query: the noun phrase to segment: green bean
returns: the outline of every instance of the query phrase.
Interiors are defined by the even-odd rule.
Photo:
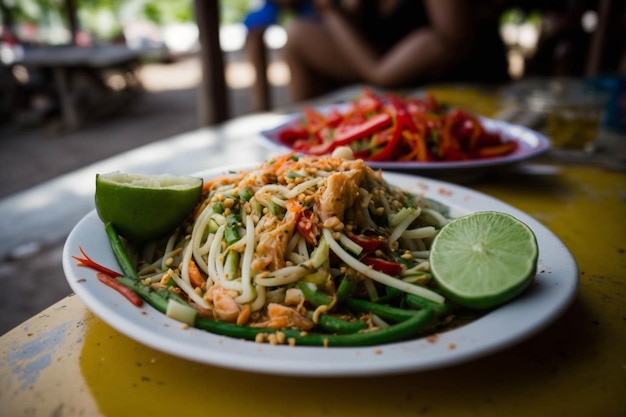
[[[407,294],[406,297],[407,304],[410,308],[415,309],[432,309],[436,316],[439,317],[447,315],[453,312],[457,307],[454,303],[448,300],[443,304],[435,303],[422,297],[412,294]]]
[[[418,312],[409,319],[382,329],[357,333],[340,335],[306,334],[303,335],[302,332],[290,330],[283,331],[288,338],[293,338],[297,345],[340,347],[379,345],[408,339],[417,335],[427,326],[430,324],[434,316],[433,312],[429,308]]]
[[[379,345],[407,339],[418,335],[431,321],[434,316],[433,311],[429,309],[419,311],[409,319],[385,328],[377,330],[347,334],[332,335],[328,334],[311,334],[298,330],[281,330],[287,339],[293,339],[296,345],[340,347]],[[236,338],[250,340],[255,340],[258,334],[275,334],[276,330],[242,326],[216,321],[198,316],[195,326],[213,333]]]
[[[354,276],[349,274],[345,274],[342,278],[337,290],[336,294],[338,302],[341,303],[348,299],[353,290],[356,288],[357,282]]]
[[[416,310],[409,310],[390,306],[360,299],[348,299],[345,303],[348,308],[354,311],[375,314],[384,319],[388,319],[396,322],[400,322],[411,318],[416,314]]]
[[[139,279],[138,275],[122,243],[119,235],[113,224],[109,222],[105,224],[105,230],[115,257],[124,275],[138,281]]]
[[[385,295],[380,296],[375,302],[378,304],[397,304],[398,300],[402,299],[406,293],[393,287],[385,286]]]
[[[162,313],[165,313],[167,309],[168,298],[164,293],[170,293],[166,290],[155,291],[151,287],[144,284],[127,276],[122,276],[117,278],[117,281],[136,292],[137,294],[149,304]]]
[[[351,321],[345,320],[326,314],[320,314],[317,323],[317,327],[326,332],[333,334],[348,334],[355,333],[366,328],[367,326],[367,322],[361,320],[357,321]],[[309,318],[313,317],[313,313],[308,314]]]
[[[307,333],[299,330],[285,330],[281,331],[289,339],[293,339],[296,345],[349,347],[350,346],[367,346],[394,342],[407,339],[416,335],[430,324],[435,315],[432,309],[424,309],[417,312],[409,319],[383,329],[361,332],[366,325],[364,321],[350,322],[324,314],[320,315],[319,325],[322,330],[334,333],[332,334]],[[216,321],[202,317],[197,317],[194,326],[200,329],[224,336],[254,341],[259,334],[276,334],[276,330],[265,328],[257,328]],[[166,290],[155,290],[129,277],[119,277],[118,281],[137,292],[147,303],[162,313],[166,311],[169,297],[176,296]]]
[[[322,305],[330,305],[333,299],[323,294],[319,291],[313,289],[306,283],[300,280],[296,285],[302,292],[305,298],[309,303],[315,307],[318,307]]]

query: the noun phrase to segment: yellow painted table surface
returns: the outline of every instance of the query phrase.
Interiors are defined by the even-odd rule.
[[[626,174],[582,166],[548,165],[541,173],[488,180],[472,186],[526,212],[551,229],[569,248],[577,261],[580,272],[579,292],[572,306],[553,324],[529,340],[483,359],[440,370],[384,377],[336,378],[303,378],[272,376],[228,370],[183,360],[146,347],[115,331],[88,311],[76,296],[67,297],[0,338],[0,416],[188,416],[192,415],[247,416],[338,416],[357,415],[361,417],[432,416],[626,416],[626,408]]]

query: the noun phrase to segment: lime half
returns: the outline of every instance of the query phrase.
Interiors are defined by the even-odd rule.
[[[527,288],[535,276],[538,257],[538,248],[535,235],[528,226],[516,218],[506,213],[488,211],[475,213],[452,220],[441,229],[433,241],[430,254],[430,268],[435,280],[444,294],[450,299],[465,307],[480,309],[492,308],[512,300]]]
[[[117,230],[120,235],[132,241],[141,242],[162,237],[175,230],[191,212],[199,201],[202,191],[203,179],[193,177],[182,177],[170,175],[151,175],[123,173],[119,171],[96,175],[95,205],[99,216],[104,223],[110,222]]]

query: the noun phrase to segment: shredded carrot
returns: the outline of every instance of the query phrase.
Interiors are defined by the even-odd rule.
[[[516,142],[507,142],[502,144],[484,147],[479,150],[479,156],[484,157],[490,157],[508,154],[514,150],[516,146]]]
[[[284,155],[283,155],[276,160],[270,165],[266,168],[266,173],[274,173],[274,174],[278,173],[280,168],[288,161],[294,156],[294,153],[289,153]]]
[[[208,191],[212,189],[216,184],[227,182],[229,178],[228,177],[223,175],[224,176],[219,176],[208,181],[205,181],[203,185],[203,191]]]
[[[447,117],[441,130],[440,134],[440,138],[441,142],[438,149],[438,155],[440,158],[444,157],[445,149],[451,147],[452,143],[451,134],[452,122],[452,118]]]
[[[428,160],[428,152],[426,144],[426,141],[422,134],[416,134],[417,142],[417,146],[419,150],[417,160],[421,162],[424,162]]]
[[[403,138],[409,146],[410,150],[407,154],[404,155],[399,158],[400,160],[405,161],[420,160],[420,147],[418,141],[419,141],[419,137],[417,133],[413,133],[405,130],[402,134]]]

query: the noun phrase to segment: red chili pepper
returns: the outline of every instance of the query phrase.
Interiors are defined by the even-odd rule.
[[[371,267],[375,270],[382,272],[389,275],[396,276],[402,272],[403,268],[402,264],[395,262],[382,259],[370,256],[366,256],[361,259],[362,262]]]
[[[313,213],[312,211],[307,209],[300,212],[296,225],[298,231],[305,239],[309,244],[313,245],[317,245],[317,238],[319,234],[318,228],[316,224],[312,219]]]
[[[338,109],[334,108],[329,111],[329,112],[326,116],[326,126],[331,127],[336,127],[341,124],[341,123],[344,119],[344,117]]]
[[[105,274],[112,277],[118,277],[123,275],[118,272],[112,270],[97,263],[87,256],[83,249],[79,245],[79,249],[84,258],[81,258],[74,256],[71,257],[78,261],[78,265],[88,267],[97,271]]]
[[[363,248],[365,253],[371,253],[375,251],[382,244],[381,240],[374,236],[370,236],[363,234],[348,233],[347,235],[352,241],[356,243]]]
[[[87,256],[83,249],[79,245],[79,249],[84,258],[73,256],[72,257],[79,262],[78,265],[88,267],[98,272],[97,275],[98,280],[114,289],[127,298],[130,302],[136,306],[141,306],[143,302],[141,298],[131,289],[118,282],[115,278],[122,276],[122,274],[112,270],[97,263]]]
[[[138,307],[142,305],[143,303],[142,299],[131,289],[125,286],[119,282],[113,277],[102,272],[98,272],[96,276],[97,276],[98,280],[110,287],[118,292],[130,301],[134,305]]]
[[[393,118],[387,113],[380,113],[371,117],[364,122],[359,124],[342,126],[338,127],[335,132],[333,139],[334,142],[342,144],[346,144],[358,139],[368,136],[383,128],[384,128],[393,123]]]
[[[358,99],[355,100],[354,105],[356,111],[361,114],[366,114],[374,111],[378,111],[382,106],[383,104],[379,97],[370,89],[366,88]]]

